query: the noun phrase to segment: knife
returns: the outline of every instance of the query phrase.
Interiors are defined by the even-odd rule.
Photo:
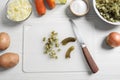
[[[81,47],[85,58],[92,72],[94,73],[98,72],[99,69],[92,57],[86,45],[82,39],[76,25],[75,24],[71,18],[70,21],[72,25],[73,31],[77,39],[77,40],[79,43]]]

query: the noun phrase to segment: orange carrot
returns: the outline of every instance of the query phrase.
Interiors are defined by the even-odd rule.
[[[46,12],[46,8],[44,4],[44,0],[35,0],[35,4],[37,12],[39,15],[44,15]]]
[[[56,5],[55,0],[46,0],[46,1],[48,5],[51,9],[55,8]]]

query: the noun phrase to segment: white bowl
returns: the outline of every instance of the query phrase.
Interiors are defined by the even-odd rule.
[[[110,24],[115,25],[120,25],[120,22],[113,22],[109,21],[102,16],[101,17],[100,13],[96,7],[96,0],[93,0],[93,6],[96,13],[102,20]]]

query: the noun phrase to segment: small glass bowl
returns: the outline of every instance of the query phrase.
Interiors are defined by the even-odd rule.
[[[72,10],[72,6],[71,6],[74,1],[75,1],[77,0],[72,0],[70,4],[70,9],[73,14],[77,16],[82,16],[86,15],[89,11],[90,5],[89,6],[89,1],[87,0],[81,0],[84,1],[87,6],[87,8],[86,12],[82,14],[78,14],[76,13]]]
[[[9,4],[12,0],[8,0],[6,4],[6,15],[7,19],[11,20],[9,21],[18,22],[22,22],[26,20],[31,16],[32,12],[32,5],[30,1],[31,0],[28,0],[31,6],[31,11],[29,15],[27,15],[29,16],[24,19],[19,21],[17,21],[10,19],[7,13],[7,9]]]

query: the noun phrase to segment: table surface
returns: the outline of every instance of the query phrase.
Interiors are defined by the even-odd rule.
[[[15,23],[10,21],[6,19],[5,10],[6,10],[6,6],[5,6],[8,0],[0,0],[0,32],[7,32],[10,34],[11,38],[11,43],[10,47],[6,50],[5,51],[1,51],[0,54],[4,54],[6,52],[15,52],[19,54],[20,56],[20,60],[19,64],[16,67],[6,70],[0,68],[0,80],[10,80],[8,79],[17,80],[41,80],[39,79],[46,80],[67,80],[65,79],[74,80],[105,80],[107,79],[112,80],[116,80],[120,79],[120,72],[119,68],[120,66],[119,61],[120,59],[119,48],[112,50],[107,47],[106,48],[105,42],[103,42],[104,39],[106,35],[108,35],[109,32],[114,31],[120,31],[120,27],[116,26],[117,27],[108,24],[102,21],[98,17],[95,13],[92,6],[92,0],[90,0],[90,12],[84,17],[76,17],[72,15],[69,11],[69,4],[71,0],[68,0],[67,4],[65,5],[57,5],[57,7],[55,9],[47,11],[46,15],[45,15],[41,17],[37,16],[37,14],[34,7],[34,4],[32,4],[33,6],[33,12],[29,19],[21,23]],[[89,27],[87,27],[86,32],[89,31],[90,33],[91,29],[94,33],[93,34],[94,40],[91,42],[89,42],[85,41],[88,43],[88,47],[91,47],[91,51],[97,54],[93,54],[93,56],[98,65],[99,67],[100,65],[100,70],[98,73],[94,74],[92,74],[88,72],[64,72],[59,73],[55,72],[47,73],[27,73],[23,71],[23,25],[29,22],[34,22],[38,21],[47,20],[49,16],[49,19],[64,20],[68,20],[68,18],[73,18],[77,25],[81,25],[82,21],[81,20],[86,20],[87,24],[88,23],[92,25]],[[103,67],[106,66],[108,71],[105,71]],[[93,45],[89,45],[89,44],[93,43]],[[97,49],[94,49],[94,45],[96,48]],[[118,65],[119,66],[112,66],[114,65]],[[115,61],[118,61],[118,63],[116,62],[115,64]],[[97,45],[99,46],[96,47],[96,44]],[[85,26],[84,28],[81,29],[85,29]],[[90,27],[93,26],[95,27]],[[112,69],[115,68],[117,69]],[[81,23],[79,22],[81,21]],[[113,65],[111,65],[112,63]],[[33,3],[33,0],[32,1]],[[107,54],[108,53],[110,54]]]

